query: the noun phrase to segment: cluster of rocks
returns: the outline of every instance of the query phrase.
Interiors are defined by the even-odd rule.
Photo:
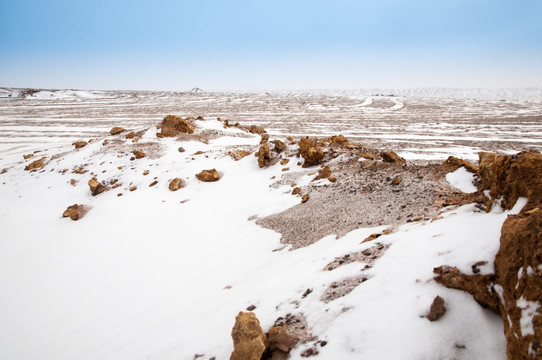
[[[265,334],[262,328],[259,321],[253,312],[240,312],[236,317],[231,334],[233,340],[234,348],[229,360],[284,360],[289,358],[289,353],[297,344],[304,343],[314,338],[309,334],[307,323],[303,317],[289,314],[284,318],[279,318],[271,329]],[[310,347],[304,351],[303,357],[315,355],[319,352],[315,347]],[[314,342],[324,347],[328,342],[322,341]]]

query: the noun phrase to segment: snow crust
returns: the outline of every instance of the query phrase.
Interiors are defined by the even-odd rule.
[[[477,187],[474,184],[475,179],[473,174],[464,167],[461,167],[453,172],[446,174],[446,179],[452,187],[465,193],[473,193],[477,191]]]

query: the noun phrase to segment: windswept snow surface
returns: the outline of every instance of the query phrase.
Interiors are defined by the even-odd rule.
[[[252,304],[264,330],[269,330],[276,319],[289,313],[306,315],[312,335],[328,342],[314,359],[506,359],[502,319],[479,306],[470,295],[434,283],[432,269],[445,263],[468,273],[473,263],[486,260],[490,269],[499,245],[500,228],[508,212],[485,214],[470,205],[445,211],[439,220],[404,225],[393,234],[381,236],[377,242],[392,245],[371,269],[364,270],[365,263],[352,263],[329,272],[322,269],[336,257],[370,248],[375,242],[359,244],[370,234],[383,229],[358,229],[339,239],[329,235],[313,245],[292,251],[280,245],[280,234],[256,225],[254,219],[284,210],[299,203],[289,187],[269,187],[283,174],[279,165],[260,170],[253,155],[236,162],[224,154],[224,146],[240,143],[256,145],[260,137],[236,138],[238,130],[232,129],[230,135],[208,143],[161,139],[155,154],[130,162],[125,155],[102,150],[101,140],[75,151],[70,145],[43,152],[44,156],[59,153],[42,172],[24,172],[25,162],[1,163],[9,171],[0,177],[0,218],[2,233],[0,248],[0,359],[192,359],[199,353],[202,359],[227,359],[233,348],[230,333],[237,313]],[[84,165],[102,179],[119,178],[122,186],[92,198],[86,183],[91,175],[59,171]],[[320,298],[331,283],[363,273],[369,278],[349,294],[325,304]],[[436,294],[446,299],[447,314],[435,323],[424,318]],[[66,206],[83,203],[92,209],[77,223],[61,216]],[[216,183],[202,183],[193,175],[204,169],[216,168],[223,177]],[[168,180],[180,176],[185,182],[185,187],[175,192],[168,191]],[[298,359],[311,342],[292,350],[292,359]],[[218,121],[198,121],[198,127],[218,128]],[[157,140],[151,128],[139,142]],[[156,177],[159,183],[153,187],[147,186]],[[79,181],[74,187],[69,182],[71,177]],[[126,190],[134,184],[139,188],[132,192]],[[303,298],[306,288],[314,291]],[[182,145],[186,152],[176,151]],[[118,166],[128,167],[122,173]]]

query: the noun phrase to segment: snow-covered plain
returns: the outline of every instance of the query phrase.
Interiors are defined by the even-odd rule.
[[[501,225],[509,213],[519,211],[524,199],[510,212],[497,209],[487,214],[470,205],[445,209],[439,219],[402,225],[397,231],[366,243],[360,244],[369,235],[387,227],[355,230],[340,238],[329,236],[310,246],[290,251],[280,243],[280,234],[257,226],[254,220],[299,204],[299,198],[291,195],[291,186],[271,187],[284,173],[278,164],[261,170],[252,155],[236,162],[224,152],[226,147],[259,144],[259,136],[240,137],[237,129],[224,130],[217,120],[196,121],[199,129],[220,129],[230,134],[208,142],[161,139],[146,158],[130,161],[130,151],[103,151],[102,139],[115,140],[104,132],[116,124],[136,129],[158,124],[157,105],[142,104],[117,123],[121,113],[97,120],[109,106],[132,106],[136,100],[118,97],[112,104],[103,99],[82,103],[4,103],[0,115],[3,142],[0,152],[0,167],[8,170],[0,176],[0,359],[195,359],[228,359],[233,347],[230,334],[236,314],[252,304],[264,330],[268,330],[277,318],[290,314],[304,314],[315,340],[292,350],[291,359],[301,359],[301,353],[310,346],[319,349],[314,359],[506,359],[502,319],[479,306],[469,294],[441,287],[432,280],[434,266],[452,265],[469,274],[473,263],[487,261],[480,273],[492,273],[494,256],[498,249]],[[323,268],[337,257],[371,248],[376,243],[392,245],[370,269],[357,261],[327,272]],[[350,293],[328,303],[320,298],[333,282],[363,274],[369,278]],[[71,173],[82,164],[101,180],[118,178],[122,186],[92,197],[86,183],[92,175]],[[439,320],[431,323],[425,317],[436,294],[444,298],[448,312]],[[91,210],[77,222],[61,216],[67,205],[84,204]],[[203,169],[217,168],[222,177],[217,183],[202,183],[194,175]],[[468,192],[473,179],[458,171],[448,179],[453,186]],[[24,171],[25,164],[44,155],[50,161],[41,172]],[[21,122],[41,135],[25,140],[26,129],[11,137],[5,134]],[[168,181],[176,177],[184,179],[185,187],[173,193],[168,188]],[[100,138],[75,151],[70,143],[88,136]],[[151,127],[137,144],[156,143],[155,130]],[[160,113],[182,113],[183,106],[180,101]],[[327,133],[331,127],[320,130],[307,123],[301,129],[306,132]],[[31,150],[43,150],[31,159],[22,161],[22,154]],[[49,136],[33,126],[51,126],[55,132]],[[85,122],[79,105],[96,118]],[[76,134],[69,132],[79,125],[86,129]],[[290,172],[304,172],[299,166],[292,164]],[[315,345],[316,339],[327,342],[327,346]],[[287,128],[274,135],[288,135]],[[148,187],[155,177],[159,184]],[[131,117],[140,110],[141,119]],[[263,112],[255,123],[263,123]],[[63,121],[63,115],[74,120]],[[304,297],[307,288],[313,291]]]

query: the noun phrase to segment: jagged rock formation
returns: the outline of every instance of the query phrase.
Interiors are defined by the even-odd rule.
[[[159,126],[161,132],[156,135],[162,137],[173,137],[183,133],[189,134],[193,134],[196,126],[189,121],[189,118],[185,119],[175,115],[167,115]]]
[[[88,181],[88,183],[92,196],[95,196],[107,190],[108,189],[107,186],[99,182],[96,178],[92,178],[92,179]]]
[[[63,216],[64,217],[70,217],[73,221],[79,220],[80,216],[80,206],[77,204],[75,204],[70,206],[64,211]]]
[[[266,142],[260,146],[259,150],[256,154],[258,158],[258,164],[260,168],[262,168],[269,165],[269,163],[271,159],[271,157],[269,149],[269,144]]]
[[[399,165],[405,165],[407,161],[403,158],[399,156],[393,151],[382,151],[380,154],[381,157],[383,162],[396,164]]]
[[[299,144],[299,150],[300,154],[304,159],[305,161],[303,166],[311,166],[317,164],[324,156],[324,152],[318,144],[317,140],[306,137],[300,139]]]
[[[465,275],[456,268],[444,266],[433,269],[436,274],[435,280],[445,286],[466,291],[473,295],[477,302],[502,316],[504,325],[508,359],[542,359],[542,209],[542,153],[523,152],[512,156],[489,153],[480,153],[479,170],[481,183],[480,190],[489,190],[490,199],[486,203],[489,211],[494,200],[502,198],[501,204],[504,209],[512,209],[520,195],[528,198],[528,202],[518,215],[509,215],[501,228],[500,248],[495,258],[494,268],[496,273],[489,275]]]

